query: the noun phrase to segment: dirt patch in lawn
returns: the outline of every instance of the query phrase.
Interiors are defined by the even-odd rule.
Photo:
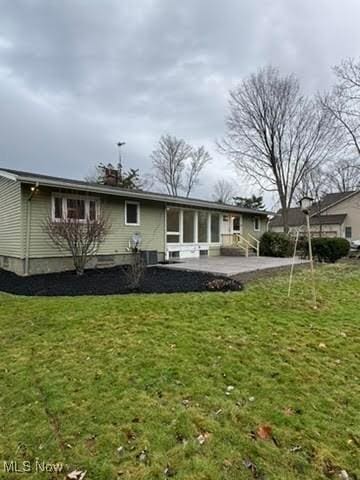
[[[170,293],[216,291],[231,291],[242,290],[242,284],[238,280],[225,278],[202,272],[176,271],[154,267],[147,268],[144,278],[138,289],[129,288],[129,281],[126,271],[126,267],[113,267],[115,268],[87,270],[84,275],[79,276],[72,272],[64,272],[20,277],[13,273],[0,269],[0,291],[13,294],[29,296],[70,296],[93,295],[107,295],[137,293]]]

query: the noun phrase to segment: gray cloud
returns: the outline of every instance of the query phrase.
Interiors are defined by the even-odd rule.
[[[307,92],[327,88],[331,81],[331,65],[338,63],[343,57],[359,55],[360,34],[356,20],[360,13],[360,5],[357,0],[276,0],[225,0],[221,3],[207,0],[183,1],[157,0],[104,0],[100,2],[81,0],[0,0],[0,165],[64,175],[83,177],[97,161],[116,161],[115,143],[120,139],[127,142],[125,154],[127,165],[150,171],[149,155],[160,135],[166,131],[183,137],[195,144],[205,144],[213,154],[215,160],[206,173],[206,181],[197,193],[208,196],[208,185],[224,174],[231,176],[231,169],[215,149],[214,140],[222,135],[228,90],[244,76],[268,62],[298,74]],[[246,185],[239,179],[241,188],[245,193]]]

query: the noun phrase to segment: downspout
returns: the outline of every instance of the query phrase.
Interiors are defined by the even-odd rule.
[[[27,215],[26,222],[26,233],[25,256],[25,264],[24,275],[27,276],[29,275],[29,258],[30,254],[31,236],[31,227],[32,199],[34,195],[38,188],[39,184],[37,182],[34,186],[30,187],[30,194],[27,199],[27,203],[26,214]]]

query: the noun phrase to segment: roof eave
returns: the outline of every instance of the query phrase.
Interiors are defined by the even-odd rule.
[[[57,181],[53,181],[50,179],[41,179],[35,176],[33,177],[16,175],[0,170],[0,174],[7,177],[25,184],[38,184],[43,186],[77,190],[91,192],[119,197],[129,197],[137,199],[141,199],[159,202],[168,205],[187,205],[190,207],[196,207],[216,210],[217,211],[245,213],[256,215],[267,216],[272,214],[272,212],[248,209],[229,205],[207,204],[206,200],[203,201],[199,200],[184,199],[175,197],[171,198],[161,197],[154,193],[139,192],[130,190],[126,191],[120,190],[112,190],[94,185],[83,185],[75,183]]]

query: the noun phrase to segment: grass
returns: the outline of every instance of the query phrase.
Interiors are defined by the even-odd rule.
[[[293,298],[287,299],[287,275],[252,283],[244,292],[224,294],[219,293],[66,298],[28,298],[0,295],[0,478],[19,478],[19,474],[1,472],[5,460],[30,461],[60,462],[66,464],[66,469],[78,468],[87,471],[86,479],[163,479],[167,464],[175,479],[310,479],[337,478],[342,468],[354,479],[359,474],[360,427],[359,350],[360,316],[360,268],[349,265],[335,265],[317,269],[319,309],[312,308],[308,271],[296,272]],[[274,440],[257,438],[256,431],[260,425],[270,425]],[[65,475],[34,472],[25,475],[26,479],[61,478]],[[201,433],[206,441],[201,445],[197,438]],[[257,467],[245,468],[244,461],[250,462]]]

